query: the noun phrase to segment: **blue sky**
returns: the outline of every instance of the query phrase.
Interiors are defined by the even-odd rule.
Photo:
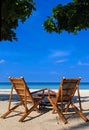
[[[55,33],[51,33],[51,34],[47,33],[42,26],[43,22],[49,14],[50,15],[52,14],[51,9],[59,3],[59,2],[63,4],[64,4],[72,0],[36,0],[37,2],[36,6],[37,10],[36,12],[33,12],[32,16],[23,24],[19,22],[19,26],[16,30],[18,41],[8,42],[10,41],[4,41],[0,42],[0,82],[8,81],[8,76],[13,76],[15,77],[24,76],[25,80],[31,82],[59,82],[63,76],[66,77],[80,77],[82,78],[81,82],[89,82],[89,28],[87,31],[83,30],[78,33],[78,35],[70,34],[64,31],[60,35]]]

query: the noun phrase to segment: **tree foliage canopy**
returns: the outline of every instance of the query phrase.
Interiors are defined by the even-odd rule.
[[[62,5],[60,4],[53,8],[52,12],[52,16],[48,16],[47,20],[45,20],[43,25],[45,30],[48,32],[52,33],[53,32],[59,33],[59,34],[64,30],[70,33],[72,33],[71,32],[75,34],[82,29],[86,29],[89,28],[89,0],[73,0],[72,2],[65,4],[67,5]],[[17,39],[16,35],[15,30],[18,26],[18,21],[25,22],[27,18],[29,18],[32,13],[33,10],[36,10],[35,5],[35,4],[34,0],[2,0],[1,5],[1,33],[0,40],[7,40],[11,41],[13,40],[17,40]],[[60,3],[60,0],[59,1]]]
[[[1,35],[0,39],[1,41],[4,40],[8,40],[10,41],[14,40],[12,39],[17,40],[16,35],[17,34],[13,31],[18,27],[18,20],[22,21],[20,22],[25,22],[28,17],[29,19],[29,17],[32,13],[33,10],[35,10],[35,2],[34,4],[33,0],[2,0],[1,5]]]
[[[67,5],[60,5],[62,4],[57,5],[54,9],[53,7],[52,14],[52,16],[48,16],[47,20],[44,21],[44,25],[43,25],[46,31],[50,33],[53,32],[60,33],[64,30],[68,32],[68,33],[72,33],[71,32],[75,34],[82,29],[86,29],[89,28],[89,0],[73,0],[72,2],[65,4]]]

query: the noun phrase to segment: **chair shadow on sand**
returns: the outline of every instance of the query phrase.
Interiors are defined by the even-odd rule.
[[[48,112],[53,109],[50,108],[44,105],[41,106],[39,106],[40,112],[39,115],[38,114],[35,114],[35,116],[33,117],[32,116],[28,115],[27,119],[25,119],[23,122],[29,121],[33,119],[41,116],[47,113]],[[9,101],[10,94],[0,94],[0,101]],[[12,101],[14,103],[18,102],[19,101],[20,101],[19,98],[17,94],[13,94]],[[14,113],[13,114],[6,117],[6,120],[7,118],[14,117],[14,116],[21,116],[21,114],[18,113]],[[45,102],[43,101],[44,102],[43,104],[46,104],[45,102],[49,102],[47,101],[47,98],[45,98]]]
[[[84,130],[88,130],[89,128],[89,119],[86,123],[83,121],[79,123],[76,125],[75,124],[70,126],[71,127],[67,130],[82,130],[80,129],[84,128]],[[78,118],[79,119],[81,118],[77,115],[73,116],[75,115],[70,115],[73,117],[71,118],[72,117],[68,117],[72,119],[70,120],[74,120],[73,121],[77,119],[78,122]],[[84,113],[85,116],[89,116],[89,111],[85,112]]]
[[[47,97],[45,97],[41,105],[40,106],[40,110],[41,114],[44,113],[44,114],[49,111],[52,110],[51,106],[50,108],[51,104],[50,105]],[[84,101],[85,102],[88,103],[89,101],[89,96],[81,96],[82,110],[85,111],[89,111],[89,107],[88,109],[84,109],[83,106]],[[0,101],[9,101],[10,94],[0,94]],[[12,102],[16,102],[20,101],[18,95],[17,94],[13,94],[12,101]],[[78,103],[78,96],[74,96],[73,99],[74,103]],[[86,114],[84,115],[89,114],[89,112],[85,113]],[[16,115],[20,115],[18,114],[13,114]],[[72,111],[72,109],[69,110]],[[10,117],[10,116],[9,115],[9,117]],[[8,118],[8,117],[7,116],[7,118]],[[34,117],[33,116],[33,118],[34,118]]]
[[[10,94],[0,94],[0,101],[8,101],[10,96]],[[19,100],[19,98],[17,94],[13,94],[12,102],[20,101]]]
[[[84,111],[89,111],[89,107],[88,109],[84,109],[83,103],[86,103],[84,102],[88,103],[89,101],[89,96],[81,96],[82,109]],[[73,100],[75,104],[76,103],[78,102],[78,96],[74,96]]]

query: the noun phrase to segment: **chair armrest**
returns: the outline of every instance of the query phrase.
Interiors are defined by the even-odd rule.
[[[44,91],[49,89],[45,88],[43,89],[42,89],[35,91],[31,92],[31,94],[39,93],[40,92],[44,92]]]
[[[42,89],[36,91],[34,91],[30,94],[35,94],[42,98],[44,98],[45,94],[45,90],[49,90],[46,88]]]
[[[57,94],[58,93],[52,90],[48,89],[48,96],[56,96]]]

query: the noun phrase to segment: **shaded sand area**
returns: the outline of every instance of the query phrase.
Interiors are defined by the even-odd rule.
[[[0,118],[0,130],[89,130],[89,121],[88,122],[84,122],[77,114],[70,115],[66,115],[66,117],[68,120],[68,124],[65,125],[60,119],[57,113],[53,114],[52,115],[52,111],[51,107],[49,107],[45,106],[45,107],[40,109],[41,113],[36,113],[38,112],[34,111],[27,117],[23,123],[19,122],[18,121],[21,116],[16,113],[12,113],[5,119]],[[80,90],[81,99],[82,103],[83,112],[87,117],[89,119],[89,90]],[[0,116],[7,111],[8,106],[9,92],[7,91],[0,91]],[[18,99],[16,93],[13,98],[12,103],[15,104]],[[77,97],[75,94],[75,102],[77,101]],[[76,103],[74,103],[78,106],[80,104]],[[18,109],[22,109],[21,107]]]

